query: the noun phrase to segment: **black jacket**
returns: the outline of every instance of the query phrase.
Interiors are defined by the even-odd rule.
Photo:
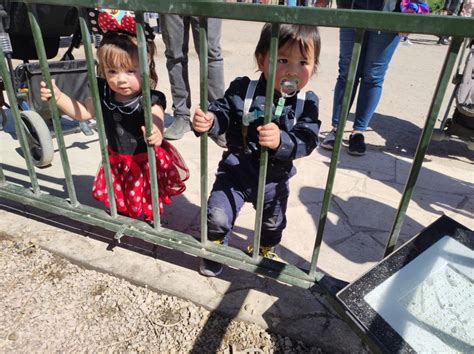
[[[245,97],[250,80],[248,77],[242,77],[234,80],[226,91],[224,97],[211,103],[208,110],[216,116],[208,135],[215,136],[225,133],[226,137],[228,150],[224,154],[221,164],[234,166],[238,165],[248,173],[254,177],[258,175],[260,148],[258,141],[257,127],[263,124],[263,117],[251,122],[248,128],[248,135],[247,139],[250,153],[244,153],[244,148],[242,132],[242,116]],[[309,155],[317,146],[319,129],[321,123],[318,118],[319,110],[319,98],[312,92],[308,90],[301,115],[295,120],[295,112],[297,99],[296,95],[286,99],[283,112],[278,121],[274,121],[280,128],[281,143],[276,151],[269,150],[269,161],[267,173],[267,180],[279,180],[291,177],[296,173],[292,160]],[[254,98],[248,112],[257,110],[264,111],[265,103],[266,80],[262,74],[255,89]],[[280,94],[276,92],[273,106],[276,107]]]

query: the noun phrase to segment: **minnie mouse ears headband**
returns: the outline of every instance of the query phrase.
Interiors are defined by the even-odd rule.
[[[136,23],[134,13],[130,11],[111,9],[91,9],[88,14],[92,32],[100,34],[104,34],[109,31],[123,31],[136,36]],[[145,36],[147,41],[153,41],[155,37],[153,30],[148,23],[144,23],[145,27],[144,30]]]

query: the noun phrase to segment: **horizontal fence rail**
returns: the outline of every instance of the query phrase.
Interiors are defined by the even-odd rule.
[[[342,140],[343,130],[350,107],[350,99],[364,34],[367,30],[421,33],[452,36],[453,40],[449,48],[430,107],[426,121],[387,244],[385,254],[390,254],[394,249],[407,208],[413,192],[451,74],[464,37],[474,37],[474,20],[466,18],[441,16],[420,16],[392,13],[344,10],[229,3],[218,1],[170,1],[142,0],[128,2],[108,1],[106,7],[135,11],[137,20],[137,35],[139,46],[139,62],[145,100],[145,114],[146,132],[150,135],[152,122],[150,96],[150,88],[143,20],[143,12],[155,12],[199,16],[201,25],[200,34],[200,75],[201,107],[207,111],[207,33],[206,18],[212,17],[219,18],[273,23],[270,56],[270,74],[266,91],[265,122],[270,122],[278,42],[278,32],[280,23],[315,25],[325,27],[349,27],[357,29],[348,78],[345,89],[339,128],[336,135],[336,144],[332,155],[310,267],[305,269],[263,258],[258,253],[262,223],[263,195],[269,154],[263,148],[261,156],[253,252],[251,256],[240,250],[227,246],[217,246],[207,240],[208,154],[207,133],[200,137],[201,169],[201,242],[187,234],[168,229],[161,224],[158,202],[158,189],[155,157],[152,146],[147,149],[150,163],[154,223],[152,227],[144,222],[118,215],[114,197],[110,198],[110,212],[78,203],[62,131],[59,113],[55,99],[51,99],[49,104],[53,117],[53,123],[60,153],[68,199],[64,199],[50,195],[40,190],[25,137],[18,107],[12,103],[12,112],[31,181],[31,190],[8,182],[0,164],[0,197],[62,215],[69,218],[116,232],[116,241],[124,235],[139,238],[158,245],[175,249],[191,255],[207,258],[234,267],[273,278],[286,283],[306,288],[322,282],[325,275],[316,269],[330,203]],[[91,47],[90,34],[86,20],[86,9],[104,5],[95,1],[71,0],[67,6],[78,6],[80,24],[88,70],[89,83],[94,101],[102,158],[106,176],[108,196],[114,195],[102,115],[95,75],[95,64]],[[54,0],[25,0],[43,75],[48,87],[53,88],[41,32],[35,12],[35,4],[64,5],[64,1]],[[10,103],[17,99],[4,52],[0,51],[1,72]]]
[[[315,25],[326,27],[348,27],[361,29],[400,32],[408,32],[441,35],[449,35],[457,37],[473,37],[472,19],[463,17],[430,15],[431,16],[414,16],[410,14],[388,13],[373,11],[297,7],[275,6],[271,5],[261,6],[254,4],[238,3],[227,3],[221,0],[211,1],[187,1],[183,0],[173,1],[166,0],[160,1],[150,0],[130,1],[110,0],[106,5],[101,2],[89,0],[71,0],[67,5],[85,8],[104,6],[110,8],[147,12],[156,12],[240,20],[264,22]],[[65,5],[63,0],[30,0],[25,3],[38,4]]]

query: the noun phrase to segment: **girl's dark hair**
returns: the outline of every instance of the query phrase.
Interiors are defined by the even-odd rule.
[[[282,48],[284,45],[297,43],[299,46],[303,56],[307,57],[309,49],[312,47],[314,48],[314,71],[316,71],[317,66],[319,63],[319,59],[321,44],[319,32],[317,26],[297,25],[287,24],[281,24],[279,31],[279,41],[278,48]],[[256,59],[269,53],[270,47],[272,27],[272,23],[266,23],[262,29],[261,34],[254,53]]]
[[[126,69],[134,66],[133,61],[138,61],[138,43],[136,37],[127,33],[115,31],[110,31],[105,33],[103,38],[97,51],[97,55],[99,64],[99,76],[103,76],[104,70],[107,67],[117,67]],[[147,48],[150,76],[150,87],[155,88],[158,81],[158,77],[155,68],[154,58],[156,51],[156,47],[154,41],[147,41]]]

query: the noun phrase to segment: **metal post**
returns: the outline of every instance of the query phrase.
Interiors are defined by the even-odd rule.
[[[255,225],[254,234],[253,259],[257,259],[259,256],[259,251],[261,234],[263,210],[268,160],[268,153],[267,148],[261,147],[259,171],[258,192],[257,196]],[[267,124],[271,122],[273,113],[273,103],[275,80],[275,76],[277,61],[279,33],[280,24],[272,24],[272,29],[269,58],[269,71],[267,79],[265,106],[265,115],[263,124]]]
[[[447,86],[450,81],[451,74],[456,62],[456,59],[460,49],[463,39],[455,36],[452,40],[447,54],[445,60],[429,110],[428,116],[423,129],[417,148],[414,159],[397,212],[384,253],[384,257],[388,256],[394,250],[406,213],[416,182],[422,166],[423,160],[429,145],[436,121],[445,93]]]
[[[316,275],[317,263],[328,213],[336,172],[342,142],[342,138],[350,107],[350,102],[358,64],[365,31],[363,30],[356,30],[349,71],[346,83],[342,105],[341,113],[339,119],[334,147],[332,154],[330,166],[319,220],[318,227],[309,273],[310,277],[314,277]]]
[[[40,194],[40,190],[30,150],[29,151],[26,135],[18,107],[16,94],[9,71],[6,64],[6,59],[3,51],[0,47],[0,67],[3,81],[10,104],[10,108],[14,119],[15,127],[20,143],[21,148],[25,155],[26,164],[30,179],[33,192],[36,196]],[[2,171],[2,184],[6,181]]]
[[[52,86],[48,63],[40,27],[35,13],[34,12],[32,4],[28,3],[26,5],[35,45],[41,68],[42,74],[47,86],[52,91],[52,99],[49,100],[49,107],[52,113],[52,120],[58,144],[67,190],[71,205],[75,206],[79,205],[77,198],[66,149],[56,100]]]
[[[144,25],[143,12],[135,12],[136,17],[138,46],[139,52],[139,61],[142,83],[142,90],[146,131],[147,138],[151,133],[153,123],[151,109],[150,83],[149,78],[150,75],[148,62],[147,45],[146,39],[144,33]],[[150,181],[152,197],[152,206],[154,227],[157,228],[161,227],[160,223],[159,200],[158,201],[159,193],[157,179],[157,171],[155,150],[154,146],[148,144],[147,147],[150,176]]]
[[[207,243],[208,238],[207,215],[207,210],[208,206],[207,202],[208,192],[208,177],[207,173],[208,169],[208,134],[206,133],[202,134],[200,140],[200,152],[201,160],[200,164],[201,186],[201,241],[203,244]],[[207,24],[207,18],[204,17],[200,17],[199,39],[200,61],[200,108],[206,113],[208,109],[208,47]]]
[[[96,125],[98,133],[103,166],[105,174],[108,195],[110,211],[111,216],[115,218],[117,217],[117,211],[113,187],[113,184],[107,147],[104,123],[99,94],[97,80],[95,73],[95,63],[91,47],[90,33],[87,27],[87,22],[86,18],[87,14],[85,9],[81,12],[78,8],[79,13],[81,14],[79,18],[83,43],[88,70],[89,88],[90,86],[92,100],[96,117]]]

